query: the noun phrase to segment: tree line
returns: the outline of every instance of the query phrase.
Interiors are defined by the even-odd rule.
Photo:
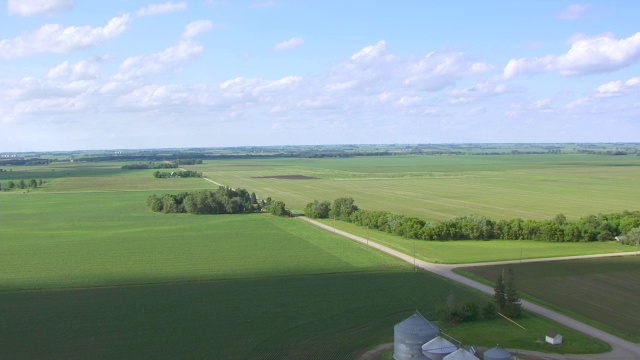
[[[6,184],[0,183],[0,190],[8,190],[16,188],[21,189],[29,188],[34,189],[42,185],[45,182],[41,179],[37,180],[36,179],[32,179],[27,181],[23,180],[15,181],[11,180],[5,183]]]
[[[250,193],[244,189],[239,189],[235,190],[228,187],[221,187],[214,191],[208,190],[203,190],[192,192],[185,192],[177,194],[165,194],[160,196],[152,195],[148,197],[147,203],[151,210],[155,212],[174,213],[207,214],[231,214],[266,211],[278,216],[289,216],[290,214],[286,207],[285,203],[277,200],[272,200],[270,196],[265,200],[257,198],[254,192]]]
[[[517,240],[531,240],[557,242],[586,242],[614,240],[616,236],[627,234],[640,227],[640,211],[625,211],[616,213],[591,215],[570,222],[562,213],[549,220],[524,220],[520,218],[495,221],[480,215],[470,215],[439,222],[428,222],[417,217],[395,214],[385,211],[374,211],[359,209],[354,203],[353,198],[343,197],[334,200],[333,204],[328,201],[315,201],[305,205],[305,216],[312,218],[333,218],[369,228],[389,233],[410,239],[425,240],[487,240],[494,239]]]
[[[177,168],[183,165],[194,165],[203,163],[203,159],[177,159],[177,160],[161,162],[157,163],[152,161],[145,163],[130,164],[124,165],[120,168],[129,170],[142,169],[158,169]]]
[[[167,172],[165,172],[155,171],[153,175],[156,178],[167,178],[178,177],[182,178],[191,177],[202,177],[202,173],[201,172],[186,170],[185,171]]]

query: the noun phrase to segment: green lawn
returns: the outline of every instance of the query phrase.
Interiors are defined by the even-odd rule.
[[[545,305],[556,309],[580,320],[635,342],[640,342],[640,284],[637,280],[640,276],[640,256],[618,257],[540,263],[526,263],[509,265],[514,269],[518,289],[524,294]],[[499,274],[505,266],[485,266],[458,269],[462,273],[480,277],[492,284]]]

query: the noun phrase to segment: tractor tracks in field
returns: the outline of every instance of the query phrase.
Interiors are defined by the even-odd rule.
[[[453,269],[462,267],[495,265],[531,262],[556,261],[602,257],[635,255],[635,252],[564,257],[556,258],[520,260],[483,263],[451,265],[437,264],[427,262],[356,235],[338,229],[303,216],[298,216],[298,218],[326,230],[377,249],[400,259],[413,264],[418,267],[451,280],[465,285],[490,295],[494,293],[493,288],[462,276],[453,272]],[[640,345],[631,342],[610,334],[551,310],[522,299],[523,307],[527,310],[543,316],[612,345],[612,351],[605,354],[585,355],[562,355],[564,359],[640,359]]]

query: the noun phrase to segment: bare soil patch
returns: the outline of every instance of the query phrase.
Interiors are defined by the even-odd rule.
[[[273,176],[268,176],[252,177],[252,178],[273,179],[277,179],[296,180],[315,180],[319,178],[317,178],[303,175],[271,175]]]

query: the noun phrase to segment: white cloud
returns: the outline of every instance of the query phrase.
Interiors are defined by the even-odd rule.
[[[152,4],[141,8],[135,13],[138,17],[154,15],[170,13],[186,10],[187,8],[187,3],[185,2],[173,3],[175,2],[165,2],[167,3],[156,4]]]
[[[298,76],[288,76],[277,80],[272,81],[255,78],[249,78],[239,77],[227,80],[223,82],[219,85],[222,95],[228,98],[235,99],[234,101],[256,101],[261,100],[269,102],[276,98],[286,98],[295,93],[295,89],[304,79]]]
[[[98,76],[98,72],[99,68],[98,64],[103,58],[91,58],[93,59],[81,60],[72,65],[69,61],[65,61],[49,70],[47,77],[51,79],[68,78],[73,81],[80,80],[85,80],[96,79]]]
[[[293,37],[293,38],[286,40],[276,44],[273,46],[273,50],[278,51],[290,50],[303,44],[304,44],[304,39],[301,37]]]
[[[560,13],[556,15],[556,18],[566,20],[574,20],[579,18],[585,15],[586,11],[588,10],[590,6],[586,5],[572,4],[565,9]]]
[[[417,105],[421,103],[423,99],[422,97],[418,96],[402,96],[396,103],[397,106],[404,107],[412,107]]]
[[[472,62],[461,52],[447,53],[431,52],[425,56],[411,61],[406,70],[408,74],[404,80],[404,84],[412,88],[428,91],[439,91],[452,84],[458,79],[462,77],[486,72],[492,69],[492,66],[486,63],[478,62]]]
[[[464,89],[455,89],[450,92],[450,98],[449,102],[452,104],[464,104],[481,100],[500,95],[506,93],[507,86],[501,83],[496,83],[492,81],[486,81]]]
[[[395,57],[388,52],[385,41],[380,41],[374,45],[366,46],[351,56],[350,59],[337,64],[331,70],[329,78],[324,88],[330,91],[344,91],[381,85],[393,75],[389,68]]]
[[[113,18],[103,27],[79,26],[63,27],[58,24],[50,24],[44,25],[35,31],[14,38],[9,40],[0,40],[0,57],[8,59],[28,56],[33,54],[50,52],[57,53],[67,53],[76,50],[91,47],[101,43],[122,33],[128,26],[130,22],[130,17],[128,13],[123,15]]]
[[[640,76],[631,78],[625,81],[611,81],[601,85],[596,89],[596,96],[606,97],[613,96],[625,95],[630,93],[636,88],[640,87]]]
[[[128,80],[155,74],[177,66],[188,60],[194,58],[202,53],[203,47],[199,44],[191,40],[187,39],[181,41],[176,45],[154,54],[146,56],[140,56],[130,57],[124,60],[120,67],[118,74],[114,78],[117,80]]]
[[[201,33],[211,30],[213,27],[212,21],[208,20],[199,20],[188,23],[185,27],[182,35],[184,38],[188,38],[193,37]]]
[[[48,15],[68,10],[74,6],[75,0],[8,0],[8,13],[11,15],[20,15],[24,16],[37,15]]]
[[[7,94],[10,99],[16,100],[21,102],[39,99],[43,100],[59,98],[67,98],[74,97],[84,92],[92,86],[92,82],[83,80],[68,82],[58,82],[48,81],[31,77],[25,77],[16,85],[7,91]]]
[[[640,59],[640,32],[624,39],[616,39],[606,34],[599,36],[575,41],[567,53],[559,56],[552,55],[536,58],[525,58],[511,59],[505,67],[503,73],[505,78],[510,78],[520,75],[532,75],[538,73],[556,71],[565,76],[571,76],[610,72],[627,66]]]
[[[387,53],[387,46],[385,40],[381,40],[374,45],[367,46],[363,48],[359,51],[351,56],[351,60],[368,60],[375,59],[379,58]]]
[[[538,109],[548,108],[551,105],[552,101],[550,98],[543,98],[545,99],[540,99],[533,102],[532,107]]]

